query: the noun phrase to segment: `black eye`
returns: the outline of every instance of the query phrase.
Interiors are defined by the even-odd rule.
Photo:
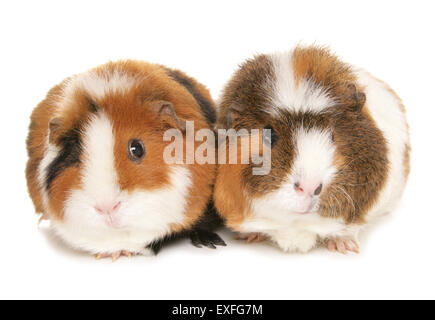
[[[266,133],[267,132],[263,131],[263,137],[268,144],[273,148],[275,146],[278,139],[278,138],[274,130],[271,126],[265,126],[264,129],[270,130],[270,137],[266,136]]]
[[[131,139],[128,143],[128,155],[130,160],[135,162],[139,162],[140,161],[144,158],[145,154],[145,147],[142,141],[143,140],[135,139]]]
[[[331,133],[331,141],[334,142],[335,142],[335,136],[333,130]]]

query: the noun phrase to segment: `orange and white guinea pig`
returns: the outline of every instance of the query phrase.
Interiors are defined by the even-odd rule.
[[[241,65],[224,89],[218,108],[218,127],[240,129],[271,129],[270,138],[265,145],[271,153],[269,174],[255,176],[252,169],[257,165],[247,164],[219,165],[215,188],[214,197],[216,207],[230,228],[240,233],[240,238],[252,241],[270,239],[285,251],[307,252],[318,244],[325,243],[330,250],[344,253],[359,250],[358,233],[377,218],[393,210],[400,198],[405,186],[410,167],[410,149],[407,123],[404,106],[399,98],[390,87],[364,70],[342,62],[326,48],[312,47],[298,47],[288,52],[257,56]]]
[[[220,238],[208,229],[217,219],[210,204],[215,174],[215,164],[167,164],[163,157],[165,147],[170,143],[163,140],[164,131],[171,128],[178,128],[185,138],[185,127],[187,119],[194,122],[194,129],[212,128],[216,119],[215,106],[208,91],[204,86],[182,72],[154,64],[137,61],[121,61],[108,63],[86,72],[68,78],[50,90],[47,96],[33,111],[27,140],[28,160],[26,172],[29,192],[37,212],[42,213],[42,218],[50,220],[51,228],[70,246],[104,257],[117,258],[122,255],[157,253],[164,241],[183,235],[191,236],[193,244],[211,246],[224,244]]]

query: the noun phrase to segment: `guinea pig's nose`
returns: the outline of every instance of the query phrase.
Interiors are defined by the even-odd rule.
[[[297,192],[301,194],[305,194],[311,196],[318,196],[321,192],[323,187],[322,183],[318,184],[319,183],[314,184],[306,183],[302,184],[301,182],[296,182],[295,184],[294,182],[294,187]]]
[[[302,192],[303,194],[304,190],[303,188],[302,188],[300,183],[298,182],[297,181],[294,185],[295,190],[299,192]]]
[[[109,203],[95,206],[94,209],[100,214],[104,214],[108,215],[112,214],[117,211],[121,204],[121,202],[119,201],[114,203]]]

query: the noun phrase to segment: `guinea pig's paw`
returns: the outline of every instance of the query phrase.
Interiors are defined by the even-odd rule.
[[[98,260],[106,258],[112,258],[113,263],[114,262],[123,256],[130,258],[132,257],[133,253],[129,251],[123,250],[112,253],[100,253],[95,255],[95,258]]]
[[[281,233],[273,238],[277,244],[283,251],[288,252],[296,252],[305,253],[309,251],[316,246],[317,238],[315,234],[308,232],[292,232],[290,233]]]
[[[327,249],[333,252],[338,252],[345,255],[349,252],[359,253],[359,245],[356,239],[349,237],[334,237],[327,240]]]
[[[248,243],[257,243],[265,241],[268,239],[266,235],[259,233],[238,233],[235,238],[235,240],[238,240],[245,241]]]
[[[213,232],[205,230],[196,230],[198,229],[190,231],[189,236],[191,240],[192,245],[193,245],[198,248],[202,248],[202,246],[204,246],[212,249],[216,249],[216,246],[226,246],[226,244],[219,235]]]

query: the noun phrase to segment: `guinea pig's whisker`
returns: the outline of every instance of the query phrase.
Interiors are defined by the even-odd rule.
[[[356,157],[351,160],[343,164],[342,169],[341,167],[340,171],[344,171],[345,169],[349,169],[351,164],[357,160],[361,159],[358,157]]]
[[[367,185],[371,182],[367,182],[365,183],[356,184],[346,183],[340,183],[341,185],[346,186],[350,186],[354,187],[358,186]]]
[[[345,197],[352,207],[352,212],[350,212],[350,214],[353,218],[355,216],[356,210],[353,199],[351,197],[343,188],[337,185],[333,185],[334,189],[337,190],[338,193],[342,193]],[[340,208],[341,210],[341,205]]]
[[[348,200],[349,198],[349,202],[352,206],[353,207],[352,216],[355,216],[356,210],[353,199],[352,198],[347,191],[343,188],[337,185],[336,184],[336,188],[337,188],[342,191],[344,195],[345,195]]]
[[[331,197],[335,198],[334,199],[334,203],[336,203],[337,204],[333,206],[335,210],[335,216],[339,216],[340,215],[339,212],[338,212],[339,210],[341,212],[342,210],[342,204],[335,194],[333,193],[331,193]],[[333,185],[334,190],[337,190],[337,193],[340,193],[340,190],[337,189],[335,185]]]
[[[336,196],[332,194],[331,194],[335,201],[334,200],[334,204],[336,201],[337,205],[333,205],[334,211],[334,216],[337,217],[339,216],[339,213],[337,209],[339,209],[341,212],[341,207],[340,202]]]

